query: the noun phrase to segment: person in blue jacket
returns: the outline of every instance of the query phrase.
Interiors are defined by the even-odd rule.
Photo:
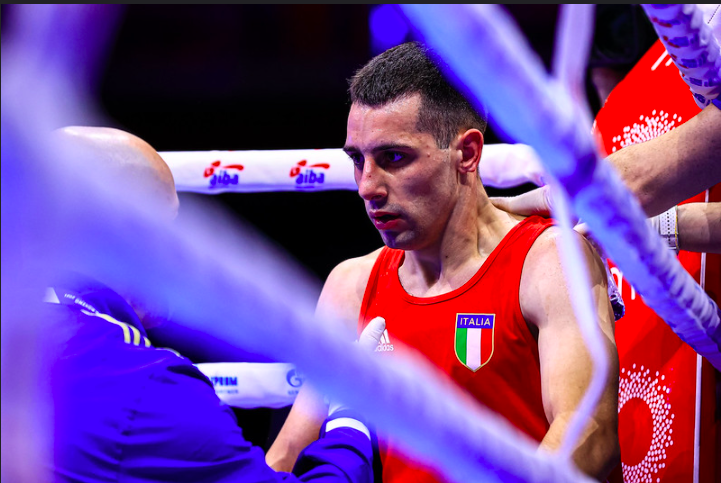
[[[119,293],[95,280],[78,273],[67,273],[58,277],[46,290],[44,311],[57,353],[51,371],[54,418],[54,453],[53,480],[65,482],[270,482],[278,481],[373,482],[373,453],[370,434],[361,418],[348,409],[339,409],[326,419],[319,439],[304,450],[291,473],[274,472],[265,462],[263,450],[246,441],[231,409],[219,400],[210,381],[186,358],[171,350],[153,347],[143,324],[133,308]],[[169,168],[147,143],[125,132],[106,128],[66,128],[57,134],[64,140],[94,151],[98,158],[94,162],[120,162],[124,169],[131,165],[144,166],[151,170],[140,170],[157,199],[169,200],[171,217],[177,210],[177,199]]]

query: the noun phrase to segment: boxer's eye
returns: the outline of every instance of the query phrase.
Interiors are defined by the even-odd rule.
[[[363,159],[360,153],[348,153],[348,155],[355,167],[358,169],[362,168],[363,164]]]
[[[397,152],[389,151],[385,153],[385,155],[386,161],[390,163],[396,163],[402,161],[405,157],[403,153]]]

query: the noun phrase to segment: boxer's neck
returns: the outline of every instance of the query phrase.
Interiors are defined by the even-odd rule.
[[[447,293],[460,287],[472,278],[503,238],[522,218],[499,210],[492,205],[483,191],[470,202],[459,202],[450,217],[443,232],[433,244],[418,250],[406,250],[404,260],[399,270],[399,278],[405,290],[412,295],[420,297],[428,297]]]

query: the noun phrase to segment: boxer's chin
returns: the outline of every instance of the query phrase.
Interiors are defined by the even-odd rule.
[[[382,239],[385,245],[392,249],[407,250],[405,251],[418,249],[418,238],[413,232],[408,230],[400,231],[393,231],[379,230]]]

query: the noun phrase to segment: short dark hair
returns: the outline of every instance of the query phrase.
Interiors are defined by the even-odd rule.
[[[417,129],[421,132],[427,132],[433,135],[439,148],[445,149],[459,132],[473,128],[485,132],[487,121],[484,114],[478,112],[459,91],[448,82],[441,72],[443,65],[442,61],[436,54],[419,42],[408,42],[392,48],[371,59],[366,65],[357,71],[349,81],[351,102],[372,107],[379,107],[398,99],[419,93],[421,97],[421,105],[418,116]]]

